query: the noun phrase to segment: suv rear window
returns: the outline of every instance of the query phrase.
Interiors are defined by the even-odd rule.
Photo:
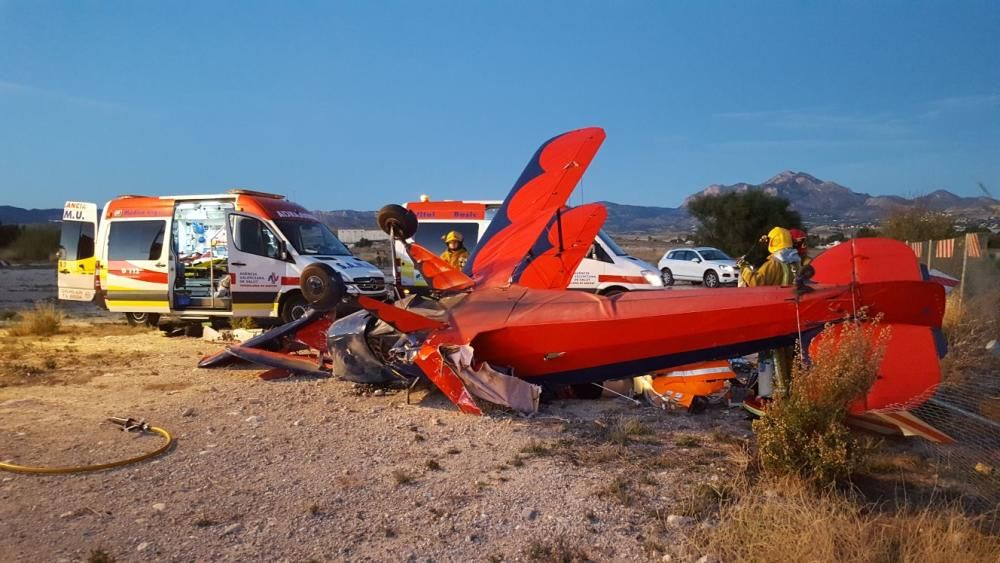
[[[108,260],[160,260],[162,253],[166,221],[158,220],[142,221],[122,221],[112,222],[110,226],[108,246]]]

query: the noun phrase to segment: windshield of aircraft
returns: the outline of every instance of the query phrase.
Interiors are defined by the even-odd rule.
[[[276,224],[300,255],[343,256],[348,256],[352,255],[348,249],[330,230],[325,224],[313,221],[285,220],[275,220]]]
[[[627,252],[617,245],[617,244],[607,233],[602,230],[600,230],[598,234],[599,237],[604,243],[615,255],[620,256],[629,256],[628,252]]]
[[[703,249],[699,251],[704,260],[715,261],[725,261],[732,260],[732,258],[721,251],[713,248]]]

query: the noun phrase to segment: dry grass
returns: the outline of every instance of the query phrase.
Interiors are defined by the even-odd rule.
[[[13,336],[51,336],[58,333],[63,320],[63,314],[56,309],[53,304],[37,304],[33,310],[25,311],[18,322],[10,328],[9,334]]]
[[[253,317],[233,317],[229,319],[229,324],[232,329],[244,329],[248,330],[258,328],[256,321]]]
[[[975,374],[995,373],[1000,370],[1000,359],[985,349],[986,343],[1000,334],[1000,285],[975,296],[966,296],[964,302],[960,302],[958,293],[953,293],[948,297],[942,327],[948,343],[948,353],[942,362],[942,379],[944,383],[959,384]]]
[[[632,483],[627,479],[622,476],[618,476],[602,487],[596,493],[596,497],[604,499],[610,499],[625,507],[633,506],[635,500],[632,491],[633,487]]]
[[[563,537],[558,539],[549,541],[535,540],[531,540],[525,548],[523,552],[524,556],[529,560],[534,561],[542,561],[558,563],[575,563],[589,561],[591,560],[583,548],[569,544]]]
[[[826,484],[845,479],[864,464],[870,449],[853,437],[844,423],[850,404],[869,390],[876,379],[878,366],[884,351],[888,331],[875,322],[847,322],[827,327],[821,335],[813,352],[811,366],[797,365],[794,370],[791,396],[774,401],[766,415],[752,424],[757,435],[759,460],[764,469],[775,474],[795,474],[819,484]]]
[[[524,454],[531,456],[544,456],[551,453],[551,448],[542,442],[534,439],[531,439],[520,451]]]
[[[794,478],[759,482],[751,489],[742,490],[738,499],[722,502],[717,527],[694,530],[692,548],[701,553],[710,553],[725,561],[827,561],[878,562],[920,562],[937,563],[996,561],[1000,549],[1000,538],[985,531],[997,524],[996,513],[987,518],[975,518],[965,515],[954,505],[932,506],[917,510],[880,511],[878,506],[859,504],[836,492],[816,492],[810,483]]]
[[[608,427],[607,440],[615,444],[626,445],[642,436],[647,436],[653,433],[652,429],[640,420],[636,418],[616,417],[609,422]]]
[[[85,559],[86,563],[115,563],[116,559],[104,550],[99,548],[98,549],[91,551],[86,560]]]
[[[392,477],[397,485],[406,485],[412,483],[414,480],[414,476],[409,472],[405,470],[401,469],[397,469],[392,472]]]

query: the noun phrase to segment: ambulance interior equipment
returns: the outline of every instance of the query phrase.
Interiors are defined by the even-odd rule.
[[[213,201],[185,201],[177,204],[174,215],[172,239],[174,246],[171,257],[175,265],[173,296],[175,308],[186,308],[229,309],[231,296],[228,262],[229,256],[226,223],[226,215],[234,209],[233,202]]]

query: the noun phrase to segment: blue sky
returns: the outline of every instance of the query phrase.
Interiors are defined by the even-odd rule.
[[[801,170],[870,193],[914,196],[940,188],[975,196],[979,180],[1000,196],[1000,2],[459,2],[179,2],[0,0],[0,204],[50,208],[70,199],[102,202],[120,193],[210,193],[237,186],[280,192],[313,209],[373,209],[428,193],[437,198],[502,198],[539,143],[562,131],[595,124],[607,128],[608,138],[574,199],[675,207],[690,193],[712,183],[761,182],[785,169]]]

